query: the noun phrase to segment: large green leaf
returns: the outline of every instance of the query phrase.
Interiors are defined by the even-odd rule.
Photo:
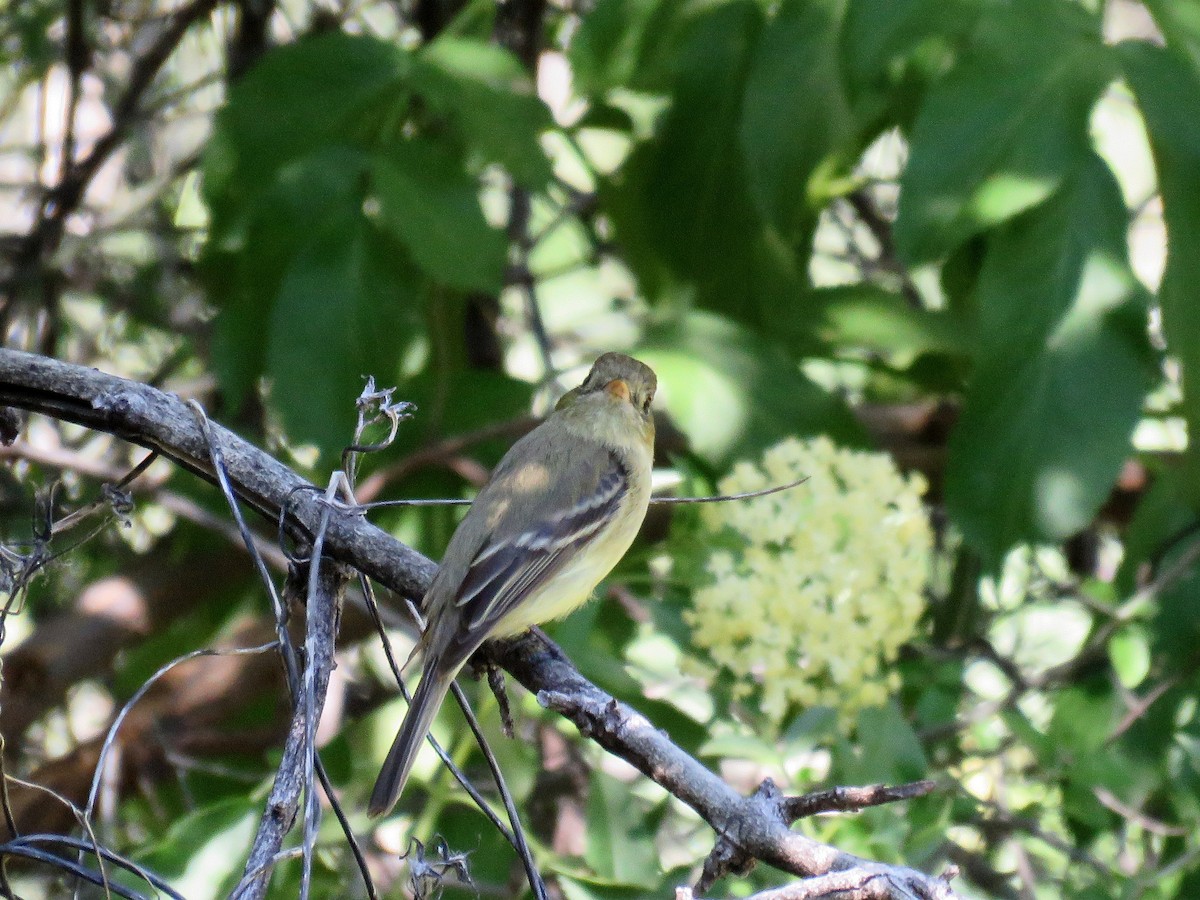
[[[1109,52],[1102,42],[1095,18],[1068,0],[1017,0],[1005,11],[997,10],[980,21],[985,24],[970,52],[932,88],[919,113],[910,136],[910,157],[901,181],[900,207],[895,229],[897,249],[911,265],[945,257],[970,236],[1005,221],[1047,199],[1077,165],[1089,146],[1088,121],[1093,103],[1114,74]]]
[[[261,814],[261,802],[253,802],[248,795],[203,805],[172,823],[160,840],[138,857],[138,862],[167,879],[175,889],[189,897],[203,900],[225,896],[236,884],[245,861],[245,853]],[[131,881],[140,889],[144,886]]]
[[[602,195],[615,226],[622,250],[638,278],[644,293],[653,299],[684,298],[757,327],[770,327],[780,304],[801,297],[806,281],[807,240],[800,236],[787,243],[765,224],[751,195],[746,162],[739,137],[745,79],[754,60],[764,19],[757,3],[735,0],[712,7],[688,21],[681,33],[671,104],[652,139],[638,147]]]
[[[1181,56],[1189,60],[1192,68],[1200,74],[1200,0],[1145,0],[1145,5],[1149,9],[1167,41],[1167,46]]]
[[[500,291],[507,258],[508,237],[487,223],[480,205],[478,182],[440,148],[425,139],[399,143],[374,157],[372,169],[373,185],[380,205],[381,221],[409,250],[417,263],[437,280],[453,287],[490,292]]]
[[[837,51],[844,0],[785,0],[764,30],[748,70],[739,135],[746,160],[751,192],[762,215],[791,246],[812,230],[811,221],[825,198],[821,185],[813,183],[814,175],[838,159],[844,164],[852,151],[854,130],[840,75]]]
[[[1086,526],[1107,496],[1123,460],[1153,372],[1153,358],[1148,344],[1146,297],[1128,264],[1125,235],[1128,215],[1114,177],[1099,158],[1092,154],[1053,198],[1003,228],[992,238],[978,283],[979,314],[977,368],[949,447],[945,496],[953,519],[971,545],[993,563],[1015,542],[1059,541]]]
[[[402,267],[403,254],[383,240],[364,219],[347,210],[339,217],[331,217],[317,227],[311,242],[291,260],[281,283],[264,338],[267,345],[265,370],[274,404],[281,414],[288,434],[295,439],[314,442],[325,452],[327,460],[351,440],[355,414],[354,401],[363,388],[364,376],[373,375],[383,384],[395,383],[401,353],[411,336],[417,277]]]
[[[396,104],[403,95],[401,86],[410,68],[410,57],[390,42],[336,32],[281,47],[264,56],[261,62],[231,89],[226,105],[218,113],[213,138],[205,153],[204,194],[213,211],[215,231],[225,228],[224,215],[239,215],[252,195],[271,186],[275,173],[289,163],[333,143],[344,144],[352,133],[362,130],[364,121],[373,125],[381,117],[368,115],[375,103]]]
[[[844,76],[853,93],[874,89],[882,92],[897,79],[914,51],[926,42],[941,43],[960,34],[975,20],[980,4],[977,0],[958,0],[950,4],[937,0],[847,0],[842,42]]]
[[[904,296],[869,283],[814,289],[806,299],[797,328],[812,333],[825,347],[840,351],[862,349],[885,354],[901,364],[926,353],[965,354],[969,349],[969,333],[960,318],[951,311],[935,311],[916,307]],[[788,331],[788,321],[780,322],[782,331]]]
[[[843,442],[860,443],[863,437],[855,420],[843,403],[803,376],[795,362],[773,344],[730,321],[711,314],[694,313],[656,325],[648,331],[637,354],[656,370],[665,407],[691,440],[692,450],[715,468],[722,471],[736,459],[752,457],[786,436],[826,433]]]
[[[660,872],[652,832],[647,824],[644,803],[638,801],[629,786],[598,770],[591,778],[588,794],[586,861],[599,878],[620,885],[638,885],[649,888],[658,886]]]
[[[213,360],[225,394],[235,407],[252,392],[266,365],[268,324],[285,273],[298,254],[303,254],[314,237],[314,223],[345,220],[347,211],[362,208],[362,183],[367,161],[358,151],[338,146],[326,146],[283,167],[253,201],[239,197],[241,222],[227,221],[228,228],[220,231],[215,225],[201,265],[211,293],[220,310],[215,325]]]
[[[1171,52],[1148,44],[1131,42],[1120,46],[1121,60],[1145,119],[1157,172],[1167,230],[1167,263],[1159,293],[1169,352],[1181,362],[1184,399],[1183,412],[1192,439],[1189,445],[1185,492],[1193,506],[1200,505],[1200,453],[1197,449],[1197,438],[1200,434],[1200,304],[1197,300],[1197,287],[1200,283],[1200,70]]]
[[[550,164],[539,143],[540,135],[553,124],[549,110],[537,95],[532,79],[510,52],[484,42],[444,35],[421,50],[412,74],[412,85],[429,108],[450,121],[468,150],[482,161],[500,163],[524,186],[534,188],[544,185],[551,176]]]
[[[599,0],[584,18],[578,32],[571,41],[569,53],[576,89],[584,94],[600,94],[612,89],[661,90],[668,85],[668,49],[673,43],[674,27],[681,5],[673,0]]]

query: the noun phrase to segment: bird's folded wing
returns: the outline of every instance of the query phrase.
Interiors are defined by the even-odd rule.
[[[518,530],[498,527],[480,547],[459,586],[456,603],[462,610],[462,623],[468,634],[483,635],[489,632],[504,616],[552,578],[570,559],[599,534],[613,518],[629,488],[628,475],[619,458],[608,449],[598,448],[569,462],[568,480],[584,489],[573,496],[565,497],[557,508],[553,501],[539,504],[542,508]]]

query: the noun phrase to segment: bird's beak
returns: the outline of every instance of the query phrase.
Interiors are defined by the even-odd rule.
[[[626,381],[618,378],[611,381],[605,385],[604,390],[616,399],[629,402],[631,398],[630,390]]]

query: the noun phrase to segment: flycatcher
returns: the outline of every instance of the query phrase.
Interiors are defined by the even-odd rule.
[[[581,386],[566,394],[542,424],[512,446],[481,490],[451,540],[423,603],[427,623],[417,648],[424,653],[421,680],[373,790],[369,810],[374,817],[388,812],[399,798],[420,746],[458,671],[485,640],[515,635],[534,625],[565,615],[584,602],[629,548],[645,516],[650,497],[654,424],[650,410],[657,380],[651,368],[627,356],[610,352],[598,358]]]

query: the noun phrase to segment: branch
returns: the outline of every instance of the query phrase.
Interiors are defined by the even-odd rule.
[[[716,830],[721,840],[751,859],[763,860],[787,872],[809,878],[837,873],[877,887],[863,897],[946,900],[955,896],[946,882],[903,867],[888,867],[862,859],[794,832],[769,790],[744,798],[653,726],[645,717],[588,682],[556,647],[539,634],[532,633],[492,647],[491,656],[539,698],[540,703],[561,713],[601,746],[629,762],[699,814]],[[204,437],[185,403],[156,389],[81,367],[17,351],[0,350],[0,402],[106,431],[159,452],[211,482],[214,478]],[[268,455],[215,424],[211,426],[224,451],[227,471],[235,492],[251,507],[270,518],[282,517],[283,528],[304,540],[316,534],[323,509],[315,488]],[[361,571],[405,597],[420,597],[436,569],[435,564],[353,513],[332,510],[325,542],[328,555]]]
[[[211,483],[216,483],[207,443],[189,407],[178,398],[154,388],[87,368],[19,351],[0,349],[0,405],[15,406],[112,434],[157,452]],[[316,488],[281,463],[215,423],[211,426],[224,451],[229,476],[239,497],[272,523],[282,520],[289,535],[309,544],[317,532],[323,507]],[[355,514],[334,514],[326,538],[327,555],[356,568],[405,597],[420,598],[437,568],[434,563]]]

